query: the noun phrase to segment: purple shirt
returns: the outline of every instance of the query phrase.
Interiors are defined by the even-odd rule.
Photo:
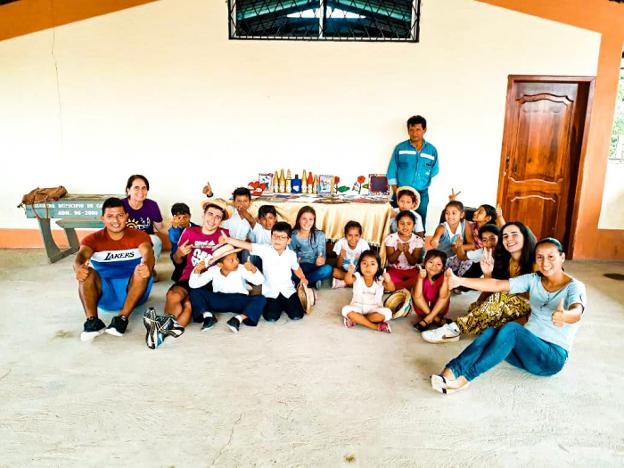
[[[159,208],[156,202],[149,199],[145,199],[142,207],[138,210],[131,209],[129,202],[129,198],[124,198],[122,202],[128,214],[127,227],[147,232],[149,234],[154,234],[153,223],[158,223],[163,221],[163,219]]]

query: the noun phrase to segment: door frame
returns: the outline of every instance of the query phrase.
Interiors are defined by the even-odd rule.
[[[574,194],[570,199],[573,204],[573,208],[569,227],[569,244],[566,250],[566,257],[572,260],[573,256],[575,235],[577,225],[579,204],[581,195],[588,138],[593,103],[593,99],[596,76],[568,76],[546,75],[508,75],[507,95],[500,162],[497,195],[497,204],[503,205],[502,199],[508,149],[511,137],[507,122],[511,122],[512,113],[511,106],[513,100],[512,91],[515,83],[522,81],[553,83],[576,83],[588,86],[587,102],[581,147],[579,156],[578,169]]]

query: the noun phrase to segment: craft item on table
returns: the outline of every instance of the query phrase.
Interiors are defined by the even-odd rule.
[[[319,185],[319,175],[315,175],[313,181],[313,189],[312,193],[318,193]]]
[[[280,170],[279,179],[279,191],[280,193],[284,193],[285,191],[285,183],[286,183],[283,169]]]
[[[307,183],[307,193],[310,194],[315,193],[314,188],[314,178],[312,173],[311,170],[308,174]]]
[[[274,186],[273,185],[273,174],[271,173],[260,173],[258,177],[259,186],[262,187],[264,192],[269,192],[273,191]]]
[[[318,178],[318,191],[319,195],[328,195],[334,192],[334,176],[328,175],[319,175]]]
[[[368,188],[368,184],[365,184],[366,178],[366,177],[362,175],[358,176],[352,188],[353,191],[358,193],[359,194],[361,193],[362,189],[367,188]]]
[[[261,196],[266,189],[266,185],[261,183],[258,181],[253,181],[248,184],[248,188],[251,192],[252,197],[253,196]]]
[[[307,174],[305,168],[302,173],[301,182],[301,193],[308,193],[307,190],[308,185],[307,182]]]
[[[302,193],[302,181],[303,180],[299,179],[298,174],[295,174],[295,178],[292,179],[291,183],[292,193],[298,194]]]
[[[387,176],[384,174],[369,174],[369,194],[374,195],[389,195],[389,186]]]

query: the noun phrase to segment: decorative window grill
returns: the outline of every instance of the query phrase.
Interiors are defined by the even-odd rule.
[[[418,42],[419,38],[420,4],[421,0],[228,0],[229,14],[229,39],[317,40],[388,41]]]

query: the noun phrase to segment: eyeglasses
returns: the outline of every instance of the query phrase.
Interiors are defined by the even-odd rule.
[[[272,239],[279,240],[287,240],[288,238],[288,236],[286,235],[277,235],[273,234],[272,237]]]

